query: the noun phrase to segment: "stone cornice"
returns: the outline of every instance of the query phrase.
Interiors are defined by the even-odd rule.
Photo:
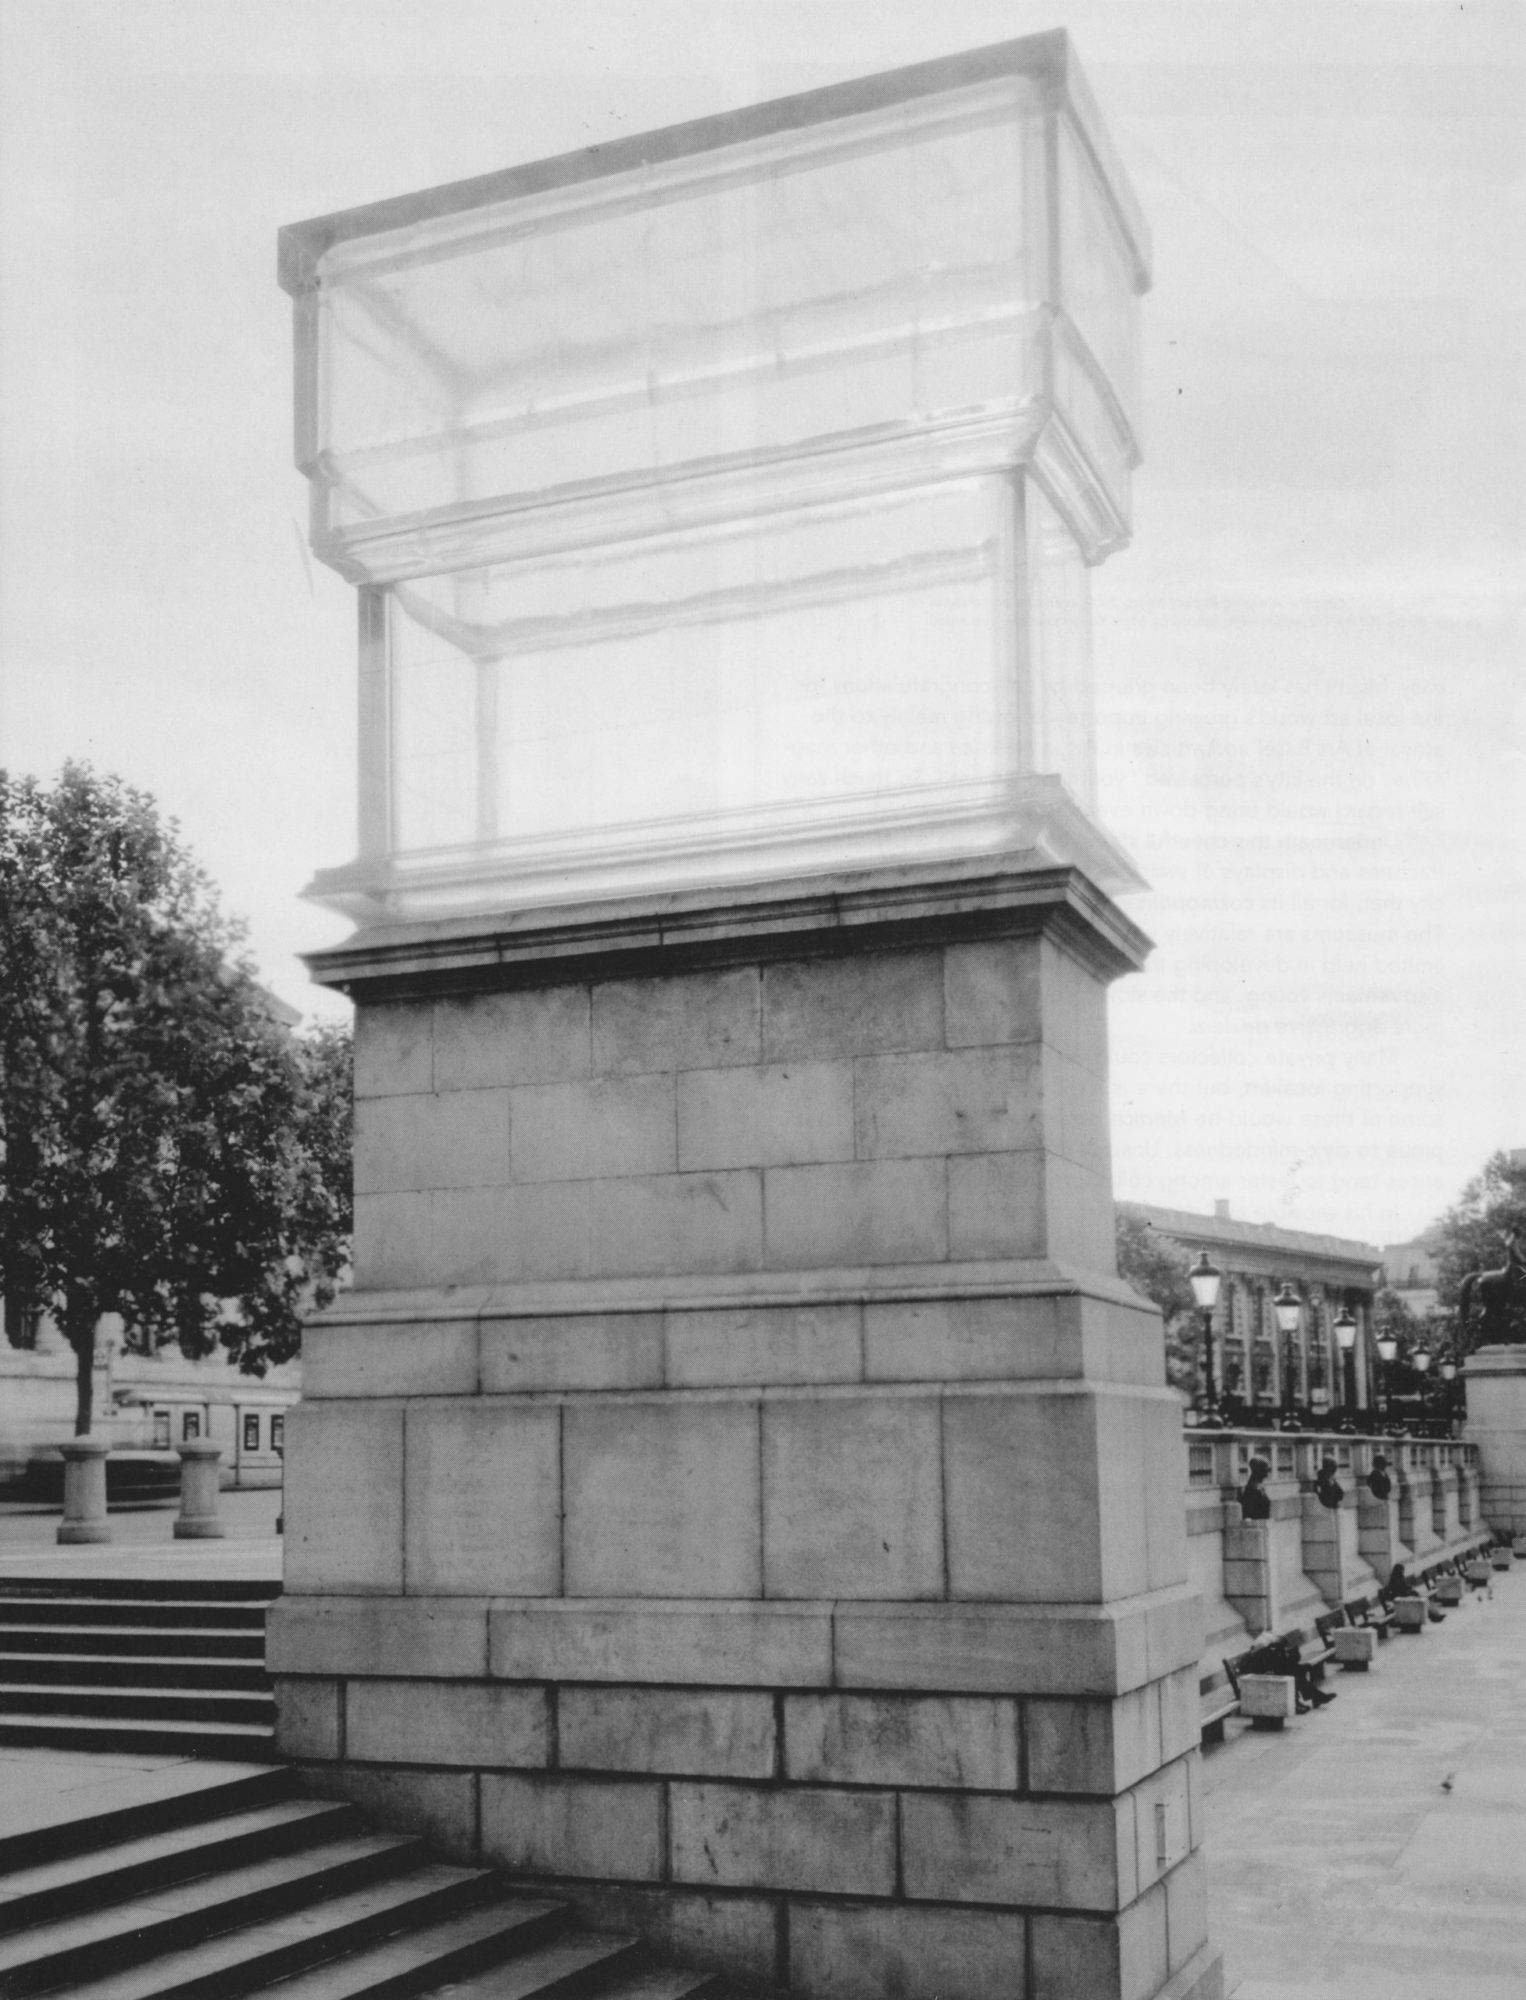
[[[361,930],[345,943],[305,957],[316,981],[356,997],[378,999],[559,983],[586,978],[632,977],[714,965],[1013,936],[1052,935],[1106,980],[1140,968],[1151,946],[1148,937],[1077,868],[1023,866],[1024,856],[983,858],[577,904],[567,907],[544,906],[421,924],[379,925]]]

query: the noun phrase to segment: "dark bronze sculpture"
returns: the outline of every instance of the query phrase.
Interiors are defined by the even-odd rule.
[[[1460,1286],[1458,1326],[1465,1342],[1470,1314],[1476,1293],[1481,1319],[1479,1346],[1526,1344],[1526,1258],[1522,1254],[1518,1235],[1513,1231],[1506,1237],[1506,1261],[1500,1268],[1468,1274]]]

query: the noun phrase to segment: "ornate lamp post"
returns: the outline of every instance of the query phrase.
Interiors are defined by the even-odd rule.
[[[1429,1370],[1433,1357],[1431,1351],[1424,1347],[1417,1347],[1411,1355],[1411,1365],[1421,1377],[1421,1404],[1422,1420],[1428,1424],[1430,1418],[1432,1401],[1427,1371]]]
[[[1457,1415],[1455,1380],[1457,1373],[1457,1365],[1454,1360],[1446,1359],[1441,1362],[1439,1372],[1445,1387],[1443,1391],[1443,1412],[1450,1433],[1453,1429]]]
[[[1222,1274],[1209,1260],[1206,1250],[1202,1250],[1188,1274],[1196,1305],[1202,1317],[1203,1335],[1203,1384],[1198,1407],[1198,1423],[1203,1426],[1222,1427],[1223,1419],[1219,1411],[1215,1381],[1212,1324],[1213,1315],[1218,1299]]]
[[[1290,1282],[1285,1280],[1273,1299],[1275,1319],[1283,1344],[1284,1411],[1279,1425],[1284,1430],[1300,1429],[1295,1380],[1295,1365],[1296,1353],[1294,1341],[1302,1319],[1302,1301]]]
[[[1348,1306],[1343,1306],[1333,1325],[1342,1358],[1344,1377],[1344,1410],[1339,1429],[1349,1432],[1356,1430],[1355,1411],[1356,1402],[1354,1352],[1357,1323]]]
[[[1379,1409],[1386,1423],[1389,1410],[1389,1379],[1388,1371],[1397,1354],[1397,1338],[1391,1331],[1384,1331],[1377,1336],[1376,1346],[1381,1366],[1379,1390]]]

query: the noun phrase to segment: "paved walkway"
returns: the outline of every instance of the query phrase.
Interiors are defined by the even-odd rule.
[[[1228,1992],[1237,2000],[1522,2000],[1526,1993],[1526,1569],[1495,1576],[1491,1597],[1474,1596],[1418,1637],[1396,1636],[1380,1649],[1380,1667],[1369,1675],[1336,1674],[1337,1703],[1271,1734],[1232,1724],[1233,1736],[1204,1759],[1211,1934],[1225,1954]]]
[[[175,1541],[172,1528],[178,1509],[175,1503],[112,1510],[109,1519],[113,1538],[110,1543],[64,1547],[55,1542],[60,1510],[9,1504],[0,1505],[0,1580],[50,1576],[90,1578],[280,1579],[283,1546],[274,1529],[282,1498],[278,1488],[223,1492],[219,1508],[226,1530],[226,1539]]]

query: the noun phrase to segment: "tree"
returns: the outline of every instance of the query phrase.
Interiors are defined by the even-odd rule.
[[[1445,1213],[1438,1227],[1440,1245],[1437,1257],[1439,1304],[1449,1312],[1456,1313],[1463,1279],[1473,1273],[1504,1265],[1508,1240],[1513,1232],[1526,1251],[1526,1158],[1497,1151],[1464,1189],[1459,1201]],[[1460,1353],[1465,1353],[1478,1343],[1480,1328],[1475,1314],[1470,1327],[1457,1329]],[[1511,1316],[1513,1337],[1526,1341],[1526,1307],[1517,1306]]]
[[[1120,1204],[1115,1210],[1115,1236],[1119,1273],[1126,1281],[1160,1308],[1163,1316],[1167,1380],[1190,1400],[1199,1392],[1200,1361],[1194,1299],[1188,1276],[1190,1260],[1186,1249],[1135,1212]]]
[[[139,1352],[176,1340],[188,1357],[208,1354],[221,1342],[254,1374],[296,1350],[303,1304],[328,1302],[344,1264],[349,1224],[347,1036],[333,1031],[294,1039],[278,1021],[209,882],[146,794],[72,763],[51,788],[0,773],[0,1273],[8,1299],[51,1310],[77,1358],[76,1432],[89,1430],[96,1330],[102,1314],[120,1313]]]

